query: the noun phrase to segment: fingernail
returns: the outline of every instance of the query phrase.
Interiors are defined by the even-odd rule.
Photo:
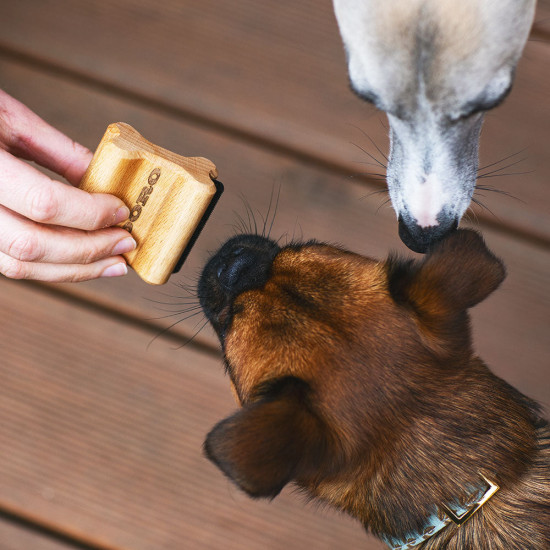
[[[136,241],[132,237],[128,237],[123,239],[116,244],[112,251],[112,255],[117,255],[129,252],[136,248]]]
[[[127,274],[127,265],[124,263],[118,263],[108,267],[102,272],[101,277],[114,277],[121,276]]]
[[[130,213],[129,209],[125,206],[123,206],[116,211],[113,224],[121,223],[129,218]]]

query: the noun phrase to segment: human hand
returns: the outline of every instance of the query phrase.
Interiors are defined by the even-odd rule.
[[[92,158],[92,153],[48,124],[22,104],[0,89],[0,272],[9,278],[60,282],[65,281],[80,281],[102,277],[125,275],[127,271],[126,262],[120,254],[135,249],[135,242],[125,230],[112,226],[128,218],[129,210],[120,199],[108,194],[90,194],[72,186],[77,186]],[[31,160],[68,180],[73,185],[66,185],[41,173],[23,160]]]

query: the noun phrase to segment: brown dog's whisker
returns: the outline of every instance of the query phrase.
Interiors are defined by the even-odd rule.
[[[298,220],[298,218],[297,216],[294,224],[293,231],[292,235],[291,242],[295,242],[295,237],[297,225],[300,229],[300,241],[303,240],[303,229],[301,225]]]
[[[271,188],[270,198],[269,200],[267,212],[265,216],[261,215],[263,223],[262,229],[261,236],[265,237],[266,235],[267,226],[268,220],[270,216],[273,200],[274,193],[274,189],[273,184]]]
[[[148,298],[143,298],[152,303],[160,305],[176,307],[179,306],[189,306],[199,304],[196,296],[194,299],[190,298],[184,301],[169,301],[171,302],[155,300]]]
[[[229,223],[224,225],[227,227],[231,227],[233,236],[243,233],[246,233],[247,231],[243,229],[242,225],[235,223]]]
[[[167,293],[159,292],[157,293],[161,296],[170,300],[159,300],[147,297],[143,297],[143,300],[157,305],[178,307],[179,306],[190,306],[198,304],[198,298],[196,294],[196,287],[191,291],[186,290],[187,295],[176,295]]]
[[[206,319],[202,325],[200,327],[190,338],[185,341],[180,345],[174,348],[171,349],[176,350],[177,350],[181,349],[191,343],[206,326],[208,323],[208,319]],[[196,327],[198,323],[194,326]]]
[[[245,207],[246,215],[247,213],[248,221],[249,233],[254,234],[258,234],[258,228],[256,219],[252,208],[246,197],[241,193],[241,198]],[[253,229],[251,228],[253,223]]]
[[[248,233],[250,229],[248,229],[245,221],[241,215],[235,210],[233,210],[233,214],[235,215],[237,219],[237,223],[233,224],[226,224],[233,228],[234,231],[236,235],[240,232],[244,233]]]
[[[152,338],[146,346],[147,351],[151,345],[159,338],[165,334],[167,334],[173,328],[180,323],[189,319],[195,316],[203,313],[202,311],[198,311],[194,313],[176,321],[163,329]],[[184,345],[188,345],[186,341]],[[195,334],[191,339],[194,338]],[[207,320],[205,323],[206,324]]]
[[[273,227],[276,215],[278,211],[280,197],[281,189],[281,185],[279,185],[277,196],[273,213],[271,221],[267,235],[268,239],[270,237]],[[270,201],[270,208],[271,206],[271,199]]]
[[[181,309],[177,311],[171,310],[163,310],[170,313],[168,315],[161,317],[157,317],[154,319],[159,319],[173,317],[179,315],[183,315],[192,313],[195,314],[194,312],[198,312],[200,309],[200,304],[199,306],[198,304],[193,306]],[[190,317],[185,317],[185,319],[189,318]],[[192,316],[194,315],[189,315]]]
[[[246,219],[235,211],[234,212],[240,222],[242,229],[242,233],[248,233],[252,234],[257,232],[257,226],[253,211],[248,201],[243,193],[239,193],[239,197],[244,207]],[[253,228],[256,227],[256,229]]]
[[[278,246],[280,246],[280,244],[284,237],[285,241],[285,246],[288,245],[289,239],[289,235],[288,231],[280,235],[280,237],[275,241]]]
[[[174,300],[174,299],[178,300],[182,299],[183,300],[190,300],[188,301],[196,300],[196,288],[191,290],[191,286],[190,289],[183,289],[186,293],[186,295],[177,294],[172,294],[166,293],[159,291],[156,293],[160,296]],[[153,300],[153,299],[146,297],[142,298],[147,301],[159,303],[164,303],[162,302]],[[165,303],[173,303],[171,302],[164,302]]]
[[[196,305],[195,307],[177,311],[178,312],[172,312],[167,315],[162,315],[164,316],[146,318],[147,321],[154,320],[159,320],[177,316],[193,311],[197,313],[187,316],[180,321],[186,320],[200,313],[201,307]]]
[[[183,278],[189,282],[179,281],[171,283],[176,287],[186,292],[189,296],[196,297],[196,285],[200,277],[200,273],[196,273],[194,277],[191,277],[188,275]]]

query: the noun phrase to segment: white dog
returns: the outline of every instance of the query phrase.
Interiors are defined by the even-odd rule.
[[[484,112],[501,103],[510,90],[516,65],[522,53],[533,19],[536,0],[334,0],[335,12],[347,54],[349,74],[353,91],[388,114],[390,129],[390,150],[387,174],[389,193],[399,221],[399,234],[404,243],[413,250],[423,253],[429,245],[455,229],[471,201],[477,178],[479,138]]]

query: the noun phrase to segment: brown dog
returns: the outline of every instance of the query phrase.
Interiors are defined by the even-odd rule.
[[[488,296],[505,279],[504,267],[474,231],[459,231],[436,245],[421,261],[399,260],[376,261],[332,246],[311,242],[280,248],[272,241],[256,235],[241,235],[230,240],[208,261],[198,286],[201,305],[221,339],[228,374],[242,409],[213,428],[205,443],[205,454],[237,485],[253,497],[275,497],[287,483],[294,482],[303,492],[350,514],[392,548],[495,550],[541,550],[550,548],[550,428],[539,415],[537,405],[489,371],[472,350],[467,310]]]

